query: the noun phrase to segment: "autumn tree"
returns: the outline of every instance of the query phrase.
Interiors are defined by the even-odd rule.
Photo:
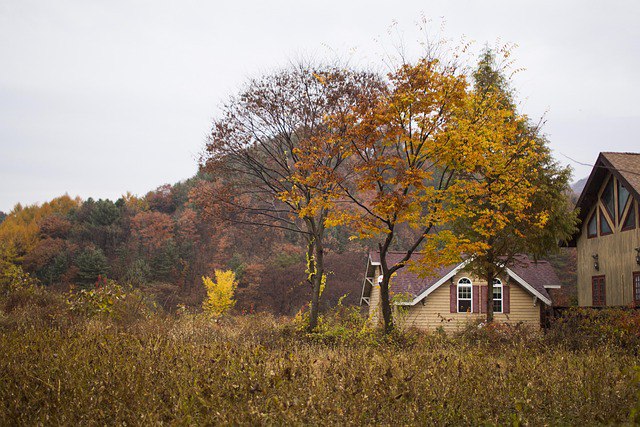
[[[23,267],[28,271],[34,272],[36,277],[44,284],[49,285],[60,281],[61,277],[67,270],[70,264],[69,255],[71,251],[66,240],[59,238],[49,237],[39,241],[33,249],[23,258]]]
[[[53,215],[64,217],[79,206],[80,200],[65,195],[39,205],[36,204],[24,207],[18,203],[14,208],[0,225],[0,240],[13,248],[13,252],[18,262],[35,247],[40,237],[40,224],[43,219]]]
[[[144,211],[136,214],[131,220],[131,238],[138,242],[142,250],[148,254],[152,254],[158,251],[165,245],[167,241],[173,237],[174,229],[174,221],[168,214],[154,211]]]
[[[173,213],[177,209],[177,204],[173,194],[173,186],[166,184],[159,187],[154,191],[148,192],[145,197],[145,199],[151,210],[169,214]]]
[[[367,73],[360,73],[333,67],[298,64],[286,70],[251,80],[239,96],[233,98],[224,106],[221,117],[214,122],[203,160],[206,170],[213,175],[233,177],[216,197],[216,202],[224,206],[225,219],[236,222],[273,227],[301,234],[306,242],[308,265],[308,276],[312,289],[309,331],[317,326],[319,300],[326,278],[324,265],[326,220],[329,210],[328,198],[333,193],[334,179],[328,179],[343,166],[346,148],[332,142],[336,134],[344,130],[343,126],[327,126],[323,118],[331,114],[335,123],[345,119],[350,113],[351,106],[359,93],[378,83],[377,76]]]
[[[67,217],[57,214],[53,214],[43,218],[38,222],[39,228],[39,233],[41,238],[58,238],[63,239],[67,238],[72,226],[71,222]]]
[[[529,254],[537,258],[558,247],[559,241],[570,237],[575,228],[576,216],[572,211],[568,197],[570,169],[561,167],[554,161],[540,127],[532,124],[526,116],[518,113],[506,78],[497,65],[493,51],[485,50],[473,74],[474,87],[449,134],[451,149],[446,160],[450,166],[458,171],[458,177],[449,189],[453,195],[448,212],[454,231],[463,241],[458,247],[471,257],[467,268],[486,280],[486,321],[492,321],[494,308],[492,285],[495,279],[518,261],[518,254]],[[502,50],[506,57],[509,50]]]
[[[447,64],[430,55],[413,64],[404,64],[390,74],[385,87],[359,99],[352,109],[346,132],[339,138],[338,145],[348,148],[349,175],[337,179],[338,189],[335,199],[340,209],[334,210],[330,218],[330,225],[343,224],[350,226],[358,238],[376,241],[380,253],[382,276],[380,284],[380,301],[385,331],[390,332],[393,326],[390,292],[391,278],[395,272],[407,266],[416,252],[428,251],[429,255],[422,258],[424,268],[433,267],[458,255],[445,249],[454,246],[455,237],[443,228],[442,213],[446,206],[448,188],[457,172],[439,159],[447,141],[445,137],[457,111],[464,105],[467,86],[466,78],[455,65]],[[390,262],[388,255],[393,248],[402,254],[397,261]],[[330,116],[329,126],[341,126],[340,122],[334,124]],[[404,237],[401,244],[396,238],[402,233]]]
[[[237,284],[235,273],[232,271],[215,270],[215,282],[209,277],[201,277],[206,290],[207,296],[203,304],[203,308],[206,314],[215,317],[219,317],[234,307],[236,302],[234,298],[234,294]]]

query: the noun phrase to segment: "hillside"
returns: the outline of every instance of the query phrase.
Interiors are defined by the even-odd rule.
[[[275,228],[235,223],[221,213],[222,209],[208,198],[212,189],[221,183],[202,173],[189,179],[172,185],[164,185],[140,197],[128,194],[116,200],[73,199],[65,195],[38,206],[16,206],[0,226],[0,248],[3,260],[17,263],[42,283],[53,288],[90,287],[102,276],[139,288],[152,295],[167,309],[172,310],[178,305],[199,306],[204,295],[201,276],[213,276],[214,269],[232,269],[239,281],[237,310],[247,312],[255,310],[293,316],[309,299],[310,289],[305,280],[305,256],[298,235]],[[334,305],[342,295],[347,294],[345,303],[356,303],[359,299],[361,270],[365,263],[363,248],[349,242],[347,236],[339,230],[333,230],[328,243],[327,265],[330,272],[324,300],[325,305]]]

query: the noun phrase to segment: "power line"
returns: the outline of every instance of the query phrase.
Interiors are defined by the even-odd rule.
[[[596,165],[582,162],[576,160],[565,154],[561,152],[559,152],[561,155],[565,157],[571,161],[575,163],[583,166],[587,166],[593,168],[600,168],[610,170],[617,170],[618,172],[622,172],[638,176],[640,176],[639,172],[622,169],[613,167],[610,167],[603,164]]]

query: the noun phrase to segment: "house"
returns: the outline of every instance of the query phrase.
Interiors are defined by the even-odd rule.
[[[393,304],[404,326],[431,329],[442,327],[446,330],[454,330],[463,326],[471,320],[484,318],[488,288],[486,282],[465,271],[468,260],[460,263],[439,268],[427,277],[420,277],[409,266],[399,270],[391,279],[390,288]],[[519,255],[513,267],[507,268],[504,276],[496,279],[493,285],[494,307],[494,320],[513,324],[521,322],[537,328],[541,325],[546,306],[551,306],[552,302],[547,289],[560,289],[560,281],[551,265],[545,261],[534,262],[524,255]],[[369,305],[369,316],[374,322],[380,318],[379,303],[380,288],[379,283],[381,272],[379,252],[370,252],[361,297],[361,304]],[[392,252],[387,255],[388,264],[397,263],[405,254]]]
[[[578,302],[580,306],[615,306],[640,305],[640,217],[638,202],[640,198],[640,153],[624,153],[602,152],[598,158],[577,203],[581,225],[579,230],[569,245],[577,248],[577,282]]]

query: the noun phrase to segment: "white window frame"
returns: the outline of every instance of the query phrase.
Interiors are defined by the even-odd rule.
[[[473,299],[473,285],[471,280],[467,277],[463,277],[458,280],[456,290],[456,309],[458,313],[467,313],[467,311],[460,311],[460,306],[459,301],[465,301],[470,300],[470,308],[469,312],[473,314],[473,308],[474,304]],[[460,298],[460,287],[469,287],[470,297],[468,298]],[[468,283],[461,283],[464,281],[468,281]]]
[[[494,278],[493,288],[496,288],[496,287],[500,288],[500,298],[498,299],[494,298],[493,300],[494,304],[494,313],[498,313],[499,314],[504,313],[504,288],[502,283],[501,280],[496,278],[495,280]],[[500,301],[501,310],[499,311],[495,311],[495,303],[496,301]],[[493,289],[492,290],[492,296],[493,294]]]

